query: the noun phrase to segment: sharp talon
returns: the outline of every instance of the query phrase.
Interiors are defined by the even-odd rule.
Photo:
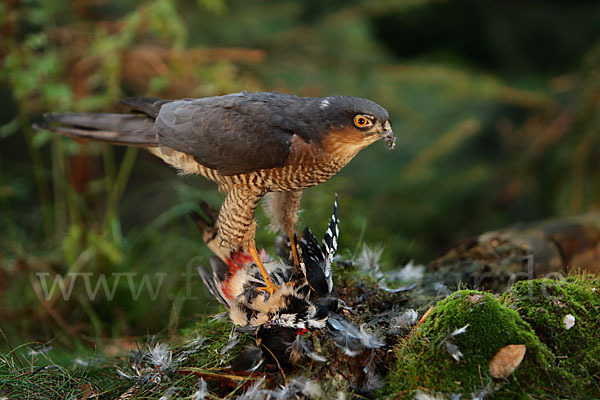
[[[252,244],[248,247],[254,261],[259,269],[263,278],[265,282],[266,286],[257,288],[257,290],[267,291],[271,296],[277,289],[277,286],[273,284],[273,283],[269,277],[267,272],[261,260],[254,244]]]
[[[277,286],[274,285],[272,286],[257,287],[256,290],[260,291],[264,291],[268,293],[270,294],[268,295],[273,295],[274,292],[278,290]]]

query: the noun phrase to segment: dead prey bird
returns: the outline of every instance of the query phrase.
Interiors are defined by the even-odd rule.
[[[331,265],[338,246],[339,231],[336,199],[326,232],[320,244],[309,228],[305,228],[299,244],[300,268],[285,262],[271,259],[263,250],[260,254],[269,278],[281,288],[272,295],[258,289],[265,283],[252,264],[251,256],[240,253],[226,263],[217,257],[210,257],[211,271],[203,267],[198,268],[201,278],[210,292],[228,311],[230,319],[245,332],[256,334],[263,346],[269,349],[266,355],[254,347],[243,352],[235,362],[238,368],[251,370],[262,363],[262,357],[278,359],[278,363],[287,363],[290,359],[294,361],[304,357],[323,362],[323,357],[314,352],[304,335],[312,330],[323,330],[334,339],[334,343],[343,348],[346,355],[355,356],[368,348],[382,347],[382,342],[337,314],[342,303],[332,295],[334,287]],[[197,215],[193,215],[201,229],[211,224]]]

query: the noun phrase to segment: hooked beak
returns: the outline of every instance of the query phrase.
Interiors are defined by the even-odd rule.
[[[381,132],[381,136],[386,143],[388,147],[388,150],[391,150],[395,148],[395,145],[396,139],[391,128],[391,125],[389,121],[386,121],[384,125],[384,129],[382,133]]]

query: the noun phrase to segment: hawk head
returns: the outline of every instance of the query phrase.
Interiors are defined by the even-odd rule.
[[[374,141],[379,139],[383,139],[391,151],[395,146],[395,137],[392,131],[387,110],[373,101],[362,98],[347,96],[333,96],[320,99],[319,107],[323,119],[327,120],[332,128],[338,130],[342,129],[347,132],[355,138],[362,139],[369,144]]]

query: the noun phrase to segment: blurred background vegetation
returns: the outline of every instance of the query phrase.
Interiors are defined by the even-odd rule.
[[[115,111],[118,99],[135,94],[175,98],[210,96],[239,91],[273,90],[306,96],[351,95],[370,98],[388,108],[399,145],[390,153],[379,143],[365,150],[331,181],[305,192],[301,222],[322,233],[336,191],[340,196],[342,250],[349,256],[355,255],[363,242],[383,244],[389,268],[411,260],[427,262],[460,239],[513,223],[584,212],[600,205],[600,8],[597,1],[387,0],[322,1],[168,0],[7,0],[0,3],[0,199],[0,305],[1,351],[23,343],[52,341],[64,347],[102,345],[104,339],[125,338],[170,330],[217,309],[193,269],[205,263],[208,253],[196,228],[187,216],[201,198],[219,206],[222,198],[213,184],[198,177],[178,177],[176,172],[146,152],[67,139],[32,130],[31,123],[46,111]],[[117,273],[149,274],[151,284],[159,289],[155,298],[147,290],[134,300],[126,279],[118,281],[112,301],[102,291],[92,300],[81,280],[75,282],[72,297],[67,302],[58,294],[46,301],[40,287],[39,272],[50,278],[72,272],[90,273],[93,286],[100,274],[107,274],[110,288]],[[273,234],[267,231],[264,216],[259,215],[258,243],[272,250]]]

